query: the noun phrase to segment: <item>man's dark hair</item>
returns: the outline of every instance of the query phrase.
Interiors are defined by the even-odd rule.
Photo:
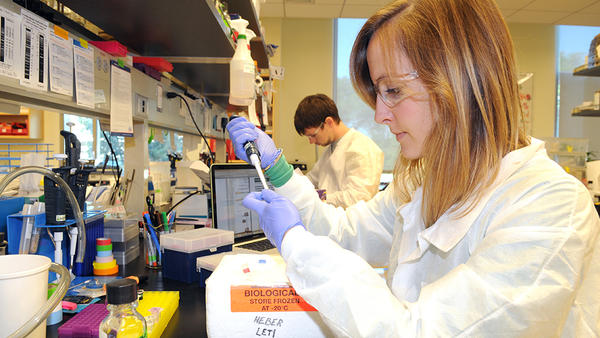
[[[334,101],[326,95],[322,94],[317,94],[313,95],[310,95],[306,97],[299,103],[295,113],[294,121],[295,128],[299,135],[303,135],[305,129],[319,127],[324,122],[327,117],[332,117],[335,122],[339,124],[340,120],[338,113],[338,110]]]

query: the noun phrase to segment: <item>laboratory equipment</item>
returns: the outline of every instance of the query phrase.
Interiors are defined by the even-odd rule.
[[[253,141],[246,141],[243,146],[248,159],[251,163],[255,167],[260,179],[264,189],[268,189],[268,187],[262,170],[260,158],[260,153],[256,145]],[[234,115],[230,117],[230,121],[238,116]]]
[[[75,134],[71,133],[61,129],[60,134],[64,137],[65,143],[65,153],[67,157],[66,163],[63,165],[70,167],[76,168],[79,166],[79,162],[81,147],[80,143],[77,138]]]
[[[274,337],[332,337],[333,335],[315,308],[308,304],[303,298],[299,296],[291,285],[285,273],[286,265],[281,256],[236,254],[224,256],[212,274],[206,282],[206,320],[208,337],[246,337],[250,331],[254,335]]]
[[[64,338],[87,337],[98,337],[100,324],[109,313],[104,303],[98,304],[90,304],[58,328],[58,336]]]
[[[93,263],[93,274],[103,276],[109,275],[113,275],[118,273],[118,268],[116,260],[113,255],[112,250],[112,242],[110,238],[105,237],[101,237],[96,239],[96,257]]]
[[[138,305],[137,286],[136,281],[132,279],[126,278],[116,280],[106,284],[107,300],[107,308],[110,314],[100,323],[99,334],[100,337],[116,337],[120,336],[135,337],[147,337],[147,328],[145,319],[137,310]]]
[[[234,235],[233,231],[207,228],[201,228],[192,230],[161,235],[161,245],[164,251],[163,256],[163,277],[189,283],[200,282],[201,286],[204,286],[204,281],[206,277],[200,274],[196,267],[196,259],[199,257],[226,252],[232,251],[232,246],[234,242]]]
[[[45,320],[64,296],[66,292],[71,279],[67,270],[64,266],[50,262],[49,258],[38,255],[7,255],[0,257],[0,318],[2,318],[2,325],[0,325],[0,337],[14,336],[19,337],[44,337],[46,330]],[[48,299],[48,270],[60,275],[58,286],[52,296]]]
[[[81,230],[82,236],[79,237],[78,245],[75,271],[80,272],[83,268],[83,263],[86,249],[85,236],[85,225],[83,219],[83,214],[80,209],[75,197],[73,193],[65,181],[60,176],[45,168],[30,166],[28,167],[22,167],[5,176],[0,182],[0,195],[12,180],[24,174],[31,173],[39,173],[51,179],[58,184],[66,192],[66,196],[74,211],[74,216],[77,226],[77,228]]]
[[[30,247],[30,242],[34,225],[34,221],[33,217],[24,217],[23,226],[21,233],[19,252],[19,254],[28,254]],[[33,215],[33,204],[24,204],[22,212],[23,216],[29,216]]]
[[[65,143],[65,158],[61,167],[52,169],[55,172],[60,175],[62,179],[66,181],[75,197],[80,209],[84,209],[85,195],[89,176],[93,169],[83,168],[80,162],[80,143],[74,134],[63,130],[59,133],[64,137]],[[46,201],[46,220],[48,224],[64,224],[66,219],[72,219],[74,216],[72,206],[65,201],[65,194],[57,184],[44,177],[44,189]]]
[[[54,239],[55,247],[55,255],[54,262],[58,264],[62,264],[63,260],[62,243],[63,239],[63,235],[64,235],[62,231],[56,231],[58,232],[54,232],[53,239]]]
[[[586,177],[588,181],[588,187],[595,195],[600,195],[600,159],[595,161],[590,161],[585,163]]]
[[[117,218],[110,218],[106,217],[104,221],[104,236],[111,238],[113,246],[113,255],[118,265],[123,265],[128,263],[139,256],[139,231],[138,220],[133,218],[129,219]]]
[[[139,300],[139,305],[136,310],[145,318],[147,325],[147,338],[156,338],[160,337],[179,305],[179,291],[144,291],[143,298]],[[67,338],[84,337],[97,337],[99,332],[99,328],[102,321],[109,313],[104,303],[100,304],[90,304],[72,318],[58,328],[58,333],[59,337]],[[160,309],[159,313],[154,311]]]
[[[38,252],[38,246],[40,239],[40,234],[42,230],[38,227],[36,227],[34,222],[33,226],[29,252],[34,254]],[[33,214],[35,215],[39,214],[44,213],[45,209],[45,204],[42,202],[35,202],[33,206]],[[58,264],[62,264],[62,261],[54,261]],[[28,219],[33,220],[32,217],[25,217]]]
[[[230,62],[230,88],[229,103],[233,105],[242,106],[248,106],[254,101],[255,95],[255,67],[254,62],[251,56],[249,45],[249,40],[246,35],[246,28],[249,22],[241,18],[230,21],[233,27],[238,32],[236,49],[233,57]]]

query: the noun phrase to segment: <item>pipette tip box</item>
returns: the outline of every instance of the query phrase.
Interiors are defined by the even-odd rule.
[[[208,228],[201,228],[182,232],[177,232],[172,234],[162,235],[160,239],[161,245],[164,250],[162,257],[163,261],[163,276],[167,278],[189,283],[201,282],[202,287],[207,276],[197,271],[196,264],[196,259],[199,257],[226,252],[232,251],[234,239],[233,232],[224,230]]]

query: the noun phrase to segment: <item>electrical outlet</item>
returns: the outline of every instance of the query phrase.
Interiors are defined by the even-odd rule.
[[[135,112],[137,116],[141,116],[145,117],[147,116],[148,106],[148,98],[138,94],[136,94],[136,110]]]

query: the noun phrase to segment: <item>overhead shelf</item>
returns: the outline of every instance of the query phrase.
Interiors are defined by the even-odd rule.
[[[600,66],[590,67],[586,65],[582,65],[574,69],[573,74],[575,76],[600,76]]]
[[[63,0],[61,3],[99,27],[135,53],[145,56],[162,56],[174,65],[173,76],[185,83],[202,95],[207,97],[220,105],[226,104],[229,90],[229,61],[236,49],[229,35],[229,31],[216,8],[213,0],[185,0],[175,1],[153,0],[135,0],[121,1],[113,0],[95,1]],[[250,22],[248,26],[258,36],[251,41],[252,56],[257,61],[259,68],[269,68],[267,50],[252,0],[228,0],[228,9],[230,13],[237,13]]]
[[[600,117],[600,110],[598,109],[582,109],[578,110],[573,110],[571,115],[574,116],[596,117]]]

